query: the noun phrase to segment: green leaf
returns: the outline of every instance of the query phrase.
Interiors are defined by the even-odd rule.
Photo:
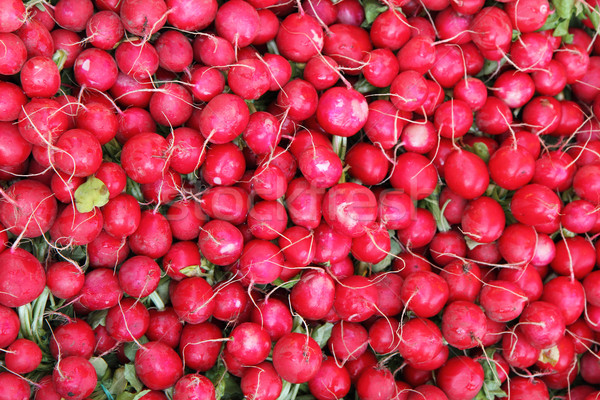
[[[242,396],[242,392],[238,384],[232,376],[227,371],[224,365],[220,362],[205,374],[208,379],[210,379],[215,387],[215,400],[227,400],[241,398]]]
[[[287,281],[285,281],[285,282],[279,278],[272,282],[271,285],[279,288],[286,289],[291,289],[295,284],[299,282],[301,275],[302,274],[298,274]]]
[[[592,11],[588,9],[587,12],[588,16],[590,20],[593,25],[594,29],[597,32],[599,30],[600,24],[600,7],[596,6],[593,11]]]
[[[108,369],[108,365],[105,360],[100,357],[93,357],[89,359],[89,361],[93,366],[96,372],[98,380],[101,380],[105,375]]]
[[[122,392],[117,396],[116,400],[134,400],[136,395],[133,393],[126,392]]]
[[[144,386],[143,385],[138,379],[135,371],[135,367],[133,363],[129,363],[124,366],[124,374],[125,378],[130,385],[138,392],[142,390]]]
[[[127,358],[131,361],[133,362],[135,360],[135,356],[139,348],[139,346],[134,342],[127,342],[124,346],[124,353]],[[144,336],[143,336],[137,341],[142,345],[148,342],[148,339]]]
[[[152,390],[145,389],[147,390],[144,390],[135,395],[135,397],[131,400],[138,400],[140,399],[151,391]]]
[[[569,20],[572,14],[575,1],[573,0],[552,0],[553,5],[555,6],[556,12],[560,18]]]
[[[377,17],[382,13],[388,9],[388,7],[382,4],[377,0],[364,0],[363,5],[365,14],[365,18],[361,26],[361,27],[365,28],[369,28]],[[398,9],[396,12],[401,13]]]
[[[52,58],[53,62],[57,65],[59,72],[63,69],[65,64],[67,60],[67,56],[68,56],[66,51],[62,49],[58,49],[53,55]]]
[[[537,31],[539,32],[552,29],[552,30],[555,29],[560,19],[557,13],[551,13],[553,14],[549,14],[544,25]]]
[[[392,263],[397,254],[399,254],[401,251],[400,243],[396,240],[392,239],[391,242],[391,248],[389,254],[383,260],[376,264],[372,265],[372,272],[379,272],[384,270],[388,268]],[[394,234],[393,231],[390,231],[390,237],[393,238]]]
[[[150,392],[152,391],[148,389],[147,389],[145,390],[144,390],[135,395],[135,397],[131,400],[138,400],[142,398],[144,396]]]
[[[496,363],[492,361],[495,348],[490,347],[485,349],[485,356],[478,360],[482,366],[484,371],[484,383],[480,391],[475,399],[482,400],[486,399],[489,400],[493,400],[497,397],[506,397],[506,393],[501,388],[502,384],[498,376]]]
[[[319,326],[313,330],[311,336],[319,345],[322,349],[325,346],[331,335],[331,332],[334,325],[331,323],[326,323]]]
[[[97,311],[94,311],[89,314],[87,318],[87,322],[91,327],[93,329],[97,328],[100,325],[105,325],[105,321],[108,310],[101,310]]]
[[[110,393],[114,395],[118,395],[124,392],[127,386],[127,381],[124,374],[124,368],[122,367],[115,370],[111,384],[109,390]]]
[[[556,27],[553,32],[553,36],[557,37],[561,37],[568,34],[569,24],[569,20],[561,20]]]
[[[88,180],[77,188],[74,194],[76,209],[77,207],[78,212],[83,213],[91,212],[96,207],[101,207],[108,203],[110,194],[104,182],[92,175]]]
[[[204,272],[200,267],[200,265],[192,265],[180,269],[179,272],[187,276],[188,277],[196,277],[201,276],[205,273]]]

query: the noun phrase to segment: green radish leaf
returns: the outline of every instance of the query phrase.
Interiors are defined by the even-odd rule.
[[[96,372],[98,380],[101,380],[105,375],[108,369],[108,365],[105,360],[100,357],[93,357],[89,359],[89,361],[93,366]]]
[[[94,311],[89,314],[87,318],[87,321],[91,328],[94,329],[100,325],[105,325],[105,321],[108,310],[100,310],[98,311]]]
[[[138,392],[142,390],[144,386],[143,385],[138,379],[135,371],[135,367],[133,363],[129,363],[124,366],[124,374],[125,378],[130,385]]]
[[[392,263],[397,254],[401,253],[401,248],[399,243],[396,239],[391,239],[391,248],[389,254],[383,260],[376,264],[372,265],[372,272],[379,272],[384,270],[388,268]],[[394,238],[394,234],[393,231],[390,231],[390,237]]]
[[[573,0],[552,0],[553,5],[555,6],[556,12],[560,18],[564,19],[569,20],[572,14],[575,1]]]
[[[142,398],[144,396],[150,392],[150,390],[146,389],[136,394],[134,398],[131,400],[138,400]]]
[[[108,203],[110,194],[105,184],[99,179],[93,176],[90,176],[87,181],[78,187],[74,194],[76,208],[78,212],[83,213],[91,212],[96,207],[101,207]]]
[[[569,20],[561,20],[556,27],[553,32],[553,36],[557,37],[561,37],[569,34],[568,30],[569,28]]]
[[[139,348],[137,343],[135,342],[127,342],[124,346],[124,353],[127,358],[131,361],[133,362],[135,359],[136,352],[137,352]],[[139,343],[143,345],[149,341],[146,337],[147,336],[142,336],[138,341]]]
[[[484,372],[484,384],[475,399],[478,400],[493,400],[497,397],[499,398],[506,397],[506,393],[501,388],[502,383],[498,376],[497,367],[495,362],[491,361],[496,350],[492,347],[484,349],[486,357],[481,357],[479,361],[483,368]]]
[[[215,400],[231,400],[243,397],[242,391],[237,383],[231,375],[227,371],[222,362],[220,362],[205,374],[208,379],[212,382],[215,387]]]
[[[322,349],[325,346],[331,335],[331,332],[333,327],[333,323],[326,323],[319,326],[313,330],[311,336],[319,345]]]
[[[560,18],[556,12],[553,13],[548,15],[548,16],[545,23],[544,24],[538,31],[539,32],[556,28]]]
[[[127,392],[123,392],[117,396],[116,400],[134,400],[135,396],[137,396],[133,393]]]
[[[593,11],[587,9],[587,13],[590,20],[596,32],[599,30],[600,24],[600,9],[597,5]]]
[[[361,26],[361,27],[365,28],[369,28],[377,17],[382,13],[386,11],[388,8],[387,6],[383,5],[377,0],[366,0],[362,2],[363,4],[365,14],[365,18]],[[401,13],[397,9],[396,12]]]
[[[119,395],[124,392],[127,386],[127,381],[124,374],[124,368],[122,367],[115,370],[109,391],[113,395]]]
[[[301,275],[302,274],[299,274],[295,276],[284,282],[284,281],[279,278],[278,278],[270,284],[270,285],[274,286],[278,288],[287,289],[291,289],[295,284],[299,282]]]

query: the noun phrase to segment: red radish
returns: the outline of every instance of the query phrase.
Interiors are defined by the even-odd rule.
[[[246,128],[243,133],[243,137],[247,144],[254,153],[258,155],[264,155],[270,153],[277,145],[281,139],[281,135],[278,120],[270,113],[258,111],[252,114],[249,118]]]
[[[369,104],[369,113],[364,128],[366,135],[377,147],[381,146],[385,150],[393,148],[397,143],[400,138],[400,135],[405,124],[409,121],[410,113],[398,110],[392,103],[386,100],[376,100]]]
[[[495,97],[488,97],[488,98],[483,106],[475,115],[475,122],[478,128],[485,133],[496,135],[506,132],[512,122],[513,118],[510,108],[501,100]]]
[[[174,347],[178,345],[180,341],[180,337],[182,333],[183,325],[174,311],[170,306],[161,310],[149,309],[149,325],[145,335],[152,341],[161,341],[171,347]]]
[[[190,90],[195,99],[207,102],[209,101],[222,92],[225,85],[225,80],[222,74],[218,70],[205,67],[192,68],[191,74],[189,78]]]
[[[272,200],[264,200],[256,203],[253,208],[249,211],[248,218],[248,226],[251,232],[257,239],[272,240],[278,238],[285,229],[288,219],[285,209],[279,202]]]
[[[395,107],[402,111],[410,112],[419,109],[426,101],[428,90],[426,81],[420,73],[412,70],[404,71],[397,75],[391,83],[390,91],[391,95],[391,101]]]
[[[261,9],[257,10],[259,17],[259,29],[253,41],[253,45],[259,45],[264,44],[270,41],[275,39],[279,29],[279,21],[277,17],[271,10],[267,9]]]
[[[514,216],[519,222],[530,225],[539,225],[549,223],[558,218],[562,207],[561,202],[557,195],[548,188],[539,184],[531,184],[523,187],[516,191],[511,201],[511,210]]]
[[[69,122],[68,116],[64,113],[58,112],[61,107],[59,103],[53,100],[47,99],[34,99],[26,104],[20,112],[19,117],[18,127],[20,135],[31,144],[46,147],[49,145],[54,144],[60,135],[67,130]]]
[[[157,134],[148,132],[149,133],[141,133],[128,140],[123,147],[121,154],[121,163],[128,176],[133,180],[141,184],[148,183],[152,183],[160,178],[169,165],[169,159],[167,158],[168,144],[166,140]]]
[[[149,132],[153,132],[156,128],[156,124],[153,120],[149,112],[144,109],[136,107],[131,107],[119,114],[119,126],[116,137],[121,144],[125,143],[128,139],[140,133]],[[145,102],[149,102],[150,97],[148,96]]]
[[[418,316],[422,318],[428,318],[437,314],[443,307],[448,300],[449,292],[448,286],[445,280],[435,273],[428,271],[417,271],[410,274],[405,278],[401,291],[401,298],[406,308],[412,311]]]
[[[88,21],[86,25],[86,34],[88,37],[91,44],[95,47],[104,50],[112,50],[122,38],[124,34],[124,28],[118,15],[114,12],[106,10],[95,13]]]
[[[377,288],[366,278],[361,276],[355,275],[344,279],[336,284],[336,292],[334,306],[336,311],[342,320],[350,322],[362,322],[374,315],[376,310],[377,294]]]
[[[98,138],[88,131],[81,129],[72,129],[62,134],[56,143],[56,152],[54,155],[54,163],[58,169],[67,174],[77,177],[84,177],[89,176],[98,170],[102,162],[102,150]]]
[[[14,183],[5,191],[8,198],[13,200],[13,202],[6,201],[0,202],[0,223],[8,229],[12,233],[16,235],[22,235],[25,237],[35,237],[39,236],[48,230],[53,224],[56,218],[57,210],[57,204],[49,188],[42,183],[29,179],[25,179]]]
[[[76,296],[81,290],[84,284],[85,276],[80,267],[75,264],[70,262],[63,261],[50,264],[46,272],[46,284],[50,290],[53,296],[62,299],[67,299]]]
[[[84,30],[87,22],[93,14],[93,3],[89,0],[60,0],[56,5],[54,9],[54,14],[56,22],[63,28],[76,32],[80,32]]]
[[[62,50],[66,53],[63,64],[61,65],[63,69],[73,67],[78,56],[84,49],[81,43],[81,36],[78,34],[72,31],[64,29],[55,29],[50,34],[54,44],[54,51]]]
[[[227,186],[233,185],[241,179],[245,170],[245,160],[239,147],[229,142],[224,144],[218,144],[211,146],[207,152],[206,159],[201,168],[202,176],[206,182],[214,186],[220,185]]]
[[[121,19],[126,30],[133,35],[143,37],[147,37],[159,31],[165,24],[167,17],[167,6],[163,0],[125,0],[121,6],[120,13]]]
[[[51,97],[57,92],[60,86],[60,77],[58,69],[56,65],[50,58],[39,56],[28,59],[24,64],[21,69],[20,79],[23,90],[28,97]]]
[[[343,171],[342,162],[336,153],[328,147],[320,146],[316,146],[313,148],[309,148],[298,157],[298,165],[304,177],[314,186],[320,189],[332,187],[339,181]]]
[[[212,0],[167,0],[166,5],[171,12],[167,15],[167,20],[172,26],[185,31],[199,31],[205,29],[214,19],[217,13],[218,5],[216,1]],[[196,10],[202,10],[202,12],[192,13],[188,11],[193,9]]]
[[[193,43],[194,57],[196,61],[200,61],[207,66],[212,66],[221,69],[225,69],[235,61],[235,50],[230,42],[218,36],[212,37],[197,36]]]
[[[379,196],[378,201],[378,220],[388,229],[403,229],[409,227],[415,217],[415,208],[409,196],[399,190],[391,189],[382,192]]]
[[[201,277],[191,277],[183,280],[179,282],[171,296],[171,302],[176,313],[181,319],[189,323],[200,323],[209,319],[214,309],[215,305],[213,301],[213,291],[209,284]]]
[[[18,339],[10,345],[6,350],[5,363],[7,369],[16,374],[25,374],[34,371],[39,365],[42,359],[42,351],[36,343],[26,339]]]
[[[246,244],[240,258],[239,271],[243,280],[245,283],[266,284],[273,282],[280,275],[283,262],[283,256],[277,246],[272,243],[265,240],[258,240],[253,240]]]
[[[514,147],[510,146],[502,146],[490,157],[489,164],[490,176],[499,186],[508,190],[515,190],[530,182],[534,175],[535,167],[535,161],[531,154],[524,148],[518,145]]]
[[[326,358],[322,363],[318,373],[308,383],[309,391],[319,400],[333,400],[344,397],[349,392],[351,385],[350,377],[348,371],[345,366],[339,366],[333,358]]]
[[[315,88],[309,82],[299,79],[295,79],[284,85],[278,95],[276,105],[280,107],[287,117],[298,121],[306,119],[313,115],[317,109],[319,99]]]
[[[417,364],[426,362],[432,360],[441,352],[444,345],[442,341],[442,335],[438,327],[428,319],[414,318],[402,325],[399,349],[400,355],[410,364]]]
[[[498,279],[510,281],[517,284],[523,291],[527,297],[529,302],[537,301],[541,297],[543,289],[543,283],[539,272],[535,268],[534,266],[528,264],[521,268],[503,268],[497,275]]]
[[[169,126],[179,126],[186,122],[191,116],[193,110],[192,97],[188,90],[184,86],[174,83],[169,82],[162,86],[152,95],[149,105],[149,111],[156,122],[162,125]]]
[[[301,267],[309,264],[313,261],[316,251],[314,241],[314,235],[304,227],[294,226],[285,230],[280,238],[278,243],[285,257],[287,262],[295,266]]]
[[[8,372],[2,372],[0,375],[0,384],[2,388],[0,391],[0,396],[4,399],[26,400],[30,398],[31,389],[29,383],[24,379],[18,375],[14,373]]]
[[[135,256],[125,261],[121,266],[118,273],[119,283],[124,292],[130,296],[137,298],[145,297],[152,293],[157,287],[160,279],[161,271],[156,262],[150,258],[145,256]]]
[[[122,193],[112,199],[102,208],[102,212],[104,219],[104,229],[107,233],[116,238],[123,238],[132,235],[137,229],[140,223],[141,213],[140,207],[136,199],[132,196],[126,193]]]
[[[8,49],[0,58],[1,63],[0,72],[4,75],[13,75],[19,72],[27,59],[27,50],[22,40],[17,35],[10,33],[0,33],[0,43]]]
[[[259,324],[269,333],[272,341],[276,341],[285,335],[291,332],[293,321],[288,305],[277,299],[272,297],[257,302],[257,307],[252,308],[251,318],[252,322]]]
[[[290,303],[296,312],[303,318],[314,320],[318,320],[327,315],[334,303],[335,295],[335,281],[328,274],[323,271],[310,271],[302,275],[302,276],[297,284],[293,288],[290,294]],[[318,298],[312,295],[319,292]]]
[[[583,199],[588,201],[595,205],[600,204],[600,181],[596,175],[600,170],[600,166],[596,164],[592,164],[590,165],[586,165],[577,170],[574,178],[573,185],[576,194]]]
[[[58,216],[50,231],[51,238],[58,244],[65,245],[84,245],[88,244],[98,237],[103,227],[103,216],[99,209],[95,208],[89,212],[81,213],[72,205],[65,207]]]
[[[96,268],[114,268],[125,260],[129,254],[130,250],[128,243],[126,239],[117,239],[109,235],[102,230],[95,239],[87,245],[87,250],[91,267]]]
[[[435,61],[429,72],[436,82],[438,82],[443,88],[451,88],[465,76],[465,65],[463,61],[463,55],[460,49],[456,45],[444,43],[437,46],[436,48]]]
[[[155,390],[163,390],[172,386],[179,380],[183,373],[183,367],[181,359],[173,349],[160,342],[150,342],[145,344],[136,352],[135,359],[135,371],[139,379],[149,388]]]
[[[182,72],[192,63],[193,57],[193,51],[192,46],[186,36],[179,32],[175,31],[166,31],[160,35],[154,45],[159,57],[159,65],[167,71],[176,72]]]
[[[25,22],[15,33],[21,40],[26,47],[27,57],[43,56],[48,57],[52,57],[55,47],[53,38],[48,30],[44,25],[37,21],[32,19],[33,20],[25,20]],[[2,37],[7,38],[3,34]],[[19,44],[16,45],[20,48]]]
[[[238,321],[247,308],[249,303],[249,299],[245,288],[238,282],[231,282],[223,281],[214,286],[215,298],[215,309],[213,312],[213,317],[221,321],[232,322]]]
[[[341,361],[344,363],[350,360],[358,359],[368,348],[368,330],[358,323],[346,322],[342,320],[334,325],[331,332],[331,335],[327,343],[329,350],[336,359]]]
[[[112,87],[117,81],[118,73],[117,64],[111,55],[103,50],[91,48],[80,53],[75,62],[74,67],[75,80],[81,85],[90,88],[96,89],[99,91],[106,91]]]
[[[173,391],[173,400],[183,400],[193,398],[198,398],[215,399],[215,388],[212,382],[204,376],[199,374],[187,374],[180,378],[175,385]]]
[[[108,309],[118,304],[124,294],[119,285],[118,280],[112,270],[105,268],[100,268],[87,273],[85,278],[85,282],[80,294],[80,299],[81,305],[91,311]]]
[[[200,231],[198,242],[201,253],[211,262],[217,265],[226,265],[231,264],[239,258],[242,252],[243,246],[243,238],[240,231],[234,226],[227,221],[213,220],[206,224]]]
[[[207,218],[198,202],[185,200],[173,202],[166,213],[166,217],[169,223],[173,237],[182,240],[191,240],[197,238],[200,231],[200,227],[204,224]]]
[[[388,48],[394,51],[399,49],[410,39],[410,30],[411,24],[408,23],[405,16],[401,13],[394,10],[387,10],[377,16],[372,25],[370,35],[374,45],[379,48]]]
[[[472,111],[470,105],[461,100],[455,99],[443,103],[436,109],[435,113],[434,122],[439,134],[443,137],[454,139],[465,135],[468,131],[473,123]]]
[[[97,381],[96,373],[92,364],[84,358],[76,356],[72,356],[61,359],[56,365],[52,375],[54,387],[58,394],[64,398],[70,400],[80,399],[91,395],[96,385]]]
[[[366,228],[366,232],[362,235],[353,239],[351,250],[354,257],[361,262],[366,262],[375,264],[381,261],[390,253],[391,247],[390,234],[384,226],[376,223],[372,223]]]
[[[156,72],[159,66],[159,57],[153,45],[139,41],[133,41],[120,43],[115,52],[115,60],[121,72],[138,80],[148,79]]]
[[[452,346],[459,349],[466,349],[478,347],[486,333],[487,327],[486,318],[481,308],[469,301],[458,300],[449,304],[444,310],[442,318],[442,333],[447,342]]]
[[[307,382],[315,376],[318,372],[322,362],[322,352],[317,342],[308,335],[297,333],[289,333],[278,340],[273,349],[272,357],[273,361],[273,366],[281,378],[291,383],[302,383]]]
[[[230,339],[226,346],[228,353],[243,365],[256,365],[264,361],[269,354],[271,347],[271,340],[268,333],[258,324],[251,322],[246,322],[236,326],[232,331]]]
[[[215,325],[209,322],[197,324],[186,324],[183,328],[179,345],[181,355],[184,365],[198,371],[207,371],[216,363],[221,346],[222,334],[220,329]]]
[[[448,186],[454,193],[466,199],[474,199],[484,194],[489,184],[489,175],[484,161],[476,155],[470,152],[460,149],[454,151],[447,157],[445,167],[445,179]]]
[[[403,305],[399,294],[403,283],[403,279],[399,274],[391,272],[384,272],[382,271],[369,277],[376,287],[378,292],[378,297],[376,306],[378,315],[387,316],[393,316],[398,314],[402,311]],[[344,279],[337,275],[335,276],[339,279]],[[333,264],[332,266],[332,274],[333,272]]]
[[[5,122],[9,122],[17,120],[22,107],[27,103],[27,99],[20,87],[10,82],[0,82],[0,89],[3,91],[4,95],[0,101],[0,112],[3,114],[0,117],[0,121]],[[8,165],[8,163],[3,162],[4,165]]]
[[[269,400],[275,400],[281,392],[282,388],[282,383],[281,379],[275,370],[272,364],[268,362],[263,362],[252,368],[249,368],[244,371],[241,382],[241,389],[245,396],[250,400],[256,400],[260,399]]]
[[[75,120],[77,128],[88,131],[94,135],[102,146],[114,138],[118,130],[118,117],[110,108],[100,103],[92,103],[89,104],[79,112]]]
[[[43,291],[45,284],[46,276],[44,270],[38,260],[30,253],[20,248],[15,248],[6,250],[0,253],[0,263],[3,267],[0,273],[0,304],[7,307],[19,307],[28,303],[36,299]]]
[[[436,230],[436,225],[434,217],[432,213],[426,209],[421,208],[417,208],[414,219],[411,224],[407,228],[397,231],[397,237],[401,244],[407,247],[416,249],[428,245],[434,238]]]
[[[396,387],[393,376],[390,370],[384,367],[374,366],[376,367],[371,367],[362,372],[356,384],[356,388],[359,398],[366,400],[376,400],[391,399],[395,393]]]
[[[227,3],[221,6],[217,12],[215,20],[215,26],[218,34],[229,41],[236,47],[245,47],[251,44],[258,32],[260,19],[255,9],[249,4],[241,0],[237,0],[232,3]]]
[[[201,208],[209,217],[226,221],[235,225],[243,223],[246,219],[249,208],[249,199],[248,194],[244,189],[237,187],[214,187],[204,192],[200,202]]]
[[[109,335],[119,342],[127,342],[136,340],[142,337],[148,329],[150,321],[149,312],[143,304],[135,299],[131,298],[125,298],[117,305],[108,310],[105,326]]]
[[[541,349],[546,349],[555,345],[564,336],[565,328],[565,320],[559,308],[553,304],[542,301],[538,301],[530,304],[524,309],[519,319],[520,327],[523,333],[534,347]]]
[[[16,312],[10,308],[0,304],[0,347],[3,348],[7,347],[16,340],[19,332],[20,322],[18,316]]]
[[[374,351],[379,354],[388,354],[397,350],[399,342],[400,323],[394,318],[378,318],[369,328],[369,344]]]
[[[282,22],[276,38],[276,42],[279,50],[285,58],[295,62],[306,62],[312,57],[320,53],[324,45],[324,37],[322,29],[317,20],[310,15],[306,14],[294,13],[285,18]]]
[[[306,66],[303,72],[303,78],[314,86],[318,90],[322,90],[327,89],[334,85],[338,81],[340,77],[338,70],[339,64],[329,56],[324,56],[318,55],[311,58],[306,64]]]
[[[466,356],[459,356],[450,359],[443,367],[439,369],[436,382],[439,386],[446,394],[449,400],[469,399],[477,395],[484,383],[484,371],[481,364]]]
[[[345,258],[350,251],[351,247],[352,239],[346,235],[342,234],[338,230],[323,222],[315,230],[315,234],[314,238],[315,242],[315,254],[313,261],[318,263],[337,262]]]
[[[363,234],[367,225],[375,220],[377,211],[375,197],[369,189],[363,186],[353,183],[343,183],[335,186],[328,191],[323,200],[323,215],[326,221],[331,227],[340,231],[340,233],[353,237],[357,237]],[[344,205],[344,209],[339,207]]]
[[[343,24],[335,24],[329,27],[329,32],[325,37],[323,49],[324,54],[330,56],[351,75],[356,75],[360,72],[361,62],[364,54],[372,50],[371,42],[369,39],[369,35],[366,31],[359,27]]]
[[[535,364],[540,354],[540,350],[532,346],[519,328],[505,333],[504,332],[502,343],[503,356],[510,366],[521,368],[527,368]]]
[[[425,156],[416,153],[408,152],[399,156],[396,160],[396,165],[392,173],[390,180],[393,187],[397,189],[401,189],[415,199],[420,200],[429,196],[433,191],[437,183],[437,174],[435,168]]]
[[[488,282],[481,290],[480,295],[480,302],[486,314],[491,320],[499,322],[507,322],[519,316],[523,310],[527,302],[527,298],[522,290],[515,284],[508,281],[496,280]]]

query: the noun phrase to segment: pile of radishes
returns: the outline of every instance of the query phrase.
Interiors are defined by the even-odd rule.
[[[227,400],[334,400],[494,400],[600,399],[600,167],[600,5],[597,0],[380,0],[29,0],[0,0],[0,400]]]

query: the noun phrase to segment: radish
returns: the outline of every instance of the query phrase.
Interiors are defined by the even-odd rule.
[[[136,352],[135,359],[135,371],[139,379],[149,388],[155,390],[163,390],[172,386],[183,376],[183,367],[181,359],[177,353],[171,348],[160,342],[150,342],[145,344]]]
[[[379,318],[369,327],[369,344],[374,351],[379,354],[388,354],[397,350],[399,343],[399,337],[398,333],[400,328],[400,323],[394,318]]]
[[[261,325],[269,334],[272,341],[276,341],[285,335],[291,332],[293,323],[292,316],[287,305],[275,298],[271,297],[258,301],[256,307],[252,308],[251,315],[251,321]]]
[[[93,391],[97,382],[96,374],[93,366],[89,361],[84,358],[76,356],[70,356],[60,360],[56,365],[52,375],[52,379],[54,387],[58,394],[66,399],[77,399],[89,396]]]
[[[442,340],[442,335],[439,329],[434,323],[427,319],[416,318],[410,320],[401,327],[399,351],[400,355],[410,364],[417,364],[429,361],[436,357],[442,350],[444,346]]]
[[[460,300],[458,300],[448,304],[443,313],[442,320],[442,332],[444,337],[449,344],[459,349],[466,349],[478,346],[480,342],[483,338],[487,330],[486,317],[482,310],[472,302]]]
[[[125,298],[117,305],[108,310],[105,326],[109,335],[119,342],[127,342],[136,340],[142,337],[148,329],[150,319],[148,311],[143,304],[131,298]]]
[[[167,158],[168,144],[166,140],[157,134],[149,133],[142,133],[131,138],[123,147],[121,154],[121,162],[123,168],[131,179],[139,183],[151,183],[160,178],[169,165],[169,159]]]
[[[241,0],[236,0],[222,5],[217,12],[215,20],[215,26],[218,34],[227,40],[235,46],[240,48],[250,45],[258,33],[260,19],[256,10],[249,4]]]
[[[50,144],[54,144],[60,135],[68,129],[68,118],[66,114],[58,112],[60,108],[60,104],[54,100],[46,99],[34,99],[25,105],[20,112],[18,126],[19,132],[23,138],[32,144],[46,147]]]
[[[88,323],[80,319],[75,319],[54,329],[49,345],[50,351],[53,357],[58,360],[65,357],[76,356],[88,359],[93,355],[96,342],[94,332]]]
[[[176,287],[171,296],[171,302],[176,313],[181,319],[189,323],[200,323],[209,319],[214,309],[215,305],[213,301],[213,291],[209,284],[201,277],[193,277],[182,280]]]
[[[91,103],[79,112],[75,120],[76,127],[80,129],[89,131],[91,133],[97,138],[101,145],[104,145],[114,138],[118,129],[118,117],[114,114],[113,110],[99,103]]]
[[[103,50],[91,48],[81,52],[75,61],[74,66],[75,79],[77,83],[83,86],[101,91],[106,91],[114,85],[118,76],[117,64],[111,55]]]
[[[180,200],[172,203],[168,209],[166,215],[173,237],[180,240],[191,240],[197,238],[200,231],[200,227],[206,222],[207,218],[198,202],[185,200]]]
[[[159,66],[159,57],[157,52],[153,45],[137,41],[132,41],[119,44],[115,52],[115,60],[120,71],[138,80],[150,78],[157,70]]]
[[[207,152],[206,159],[201,168],[203,179],[212,186],[222,185],[227,186],[233,185],[241,179],[245,171],[246,163],[242,151],[234,143],[229,142],[222,144],[216,144],[210,147]]]
[[[445,392],[449,400],[468,399],[475,397],[484,384],[484,371],[481,364],[466,356],[459,356],[450,359],[443,367],[439,369],[437,377],[437,383],[441,389]]]
[[[23,400],[29,399],[31,390],[30,386],[27,381],[22,378],[21,377],[10,372],[2,372],[0,375],[0,398],[6,399]]]
[[[271,349],[271,340],[269,334],[258,324],[251,322],[244,322],[233,329],[231,333],[230,339],[227,343],[226,347],[229,354],[243,365],[249,366],[256,365],[264,361],[267,357]]]
[[[282,22],[276,37],[276,42],[279,50],[285,58],[295,62],[306,62],[312,57],[320,53],[324,45],[324,37],[322,29],[318,22],[313,16],[306,14],[295,13],[286,17]]]
[[[402,190],[414,199],[420,200],[429,196],[434,190],[438,180],[436,169],[425,156],[410,151],[399,156],[396,160],[396,165],[392,173],[390,180],[393,187]]]
[[[16,312],[10,308],[0,304],[0,316],[2,317],[0,320],[0,347],[5,348],[7,347],[16,340],[18,335],[20,326],[20,322],[18,316]]]
[[[480,303],[488,317],[492,320],[498,322],[507,322],[519,316],[525,307],[527,302],[527,298],[522,290],[515,284],[509,281],[497,280],[488,282],[481,290],[480,295]]]
[[[167,16],[167,20],[172,26],[185,31],[199,31],[205,29],[214,19],[217,13],[218,5],[215,0],[166,0],[166,5],[170,11]],[[202,12],[190,13],[189,10],[202,10]]]
[[[180,378],[175,385],[173,392],[173,400],[182,400],[196,397],[198,398],[215,399],[215,389],[211,381],[203,375],[195,374],[188,374]]]
[[[306,335],[298,333],[288,333],[277,341],[273,349],[272,357],[273,361],[273,366],[281,378],[291,383],[302,383],[310,381],[318,372],[322,362],[322,352],[315,340]]]
[[[119,283],[124,292],[130,296],[138,298],[145,297],[152,293],[158,286],[161,273],[157,263],[150,258],[145,256],[135,256],[125,261],[121,266],[118,273]]]
[[[42,359],[42,351],[36,343],[26,339],[18,339],[9,346],[5,358],[5,362],[6,368],[16,374],[25,374],[34,371],[39,365]]]
[[[233,322],[244,319],[247,310],[249,305],[249,298],[246,290],[240,282],[231,282],[223,281],[214,286],[215,296],[215,309],[213,312],[213,317],[219,320],[229,322]]]
[[[351,385],[350,377],[346,367],[337,365],[333,358],[326,358],[322,363],[318,373],[308,383],[309,390],[318,400],[332,400],[338,398],[342,398],[349,392]]]
[[[79,34],[65,29],[55,29],[50,33],[54,46],[55,51],[61,50],[64,52],[64,58],[59,59],[60,65],[63,69],[73,67],[78,56],[84,49],[81,43],[81,38]],[[50,57],[50,54],[45,56]],[[63,54],[59,53],[62,57]]]
[[[149,110],[154,120],[161,125],[170,126],[179,126],[186,122],[191,116],[193,110],[192,103],[192,96],[183,86],[175,83],[168,82],[152,95],[149,105]]]
[[[46,271],[46,284],[52,293],[52,295],[61,299],[67,299],[76,296],[81,290],[86,277],[78,266],[65,261],[62,261],[51,264]]]
[[[382,367],[371,367],[362,372],[356,384],[357,395],[362,399],[369,400],[380,400],[393,398],[396,388],[395,382],[392,374],[389,369]]]
[[[54,45],[54,41],[49,31],[44,25],[37,21],[32,19],[33,20],[26,20],[20,28],[15,33],[21,40],[25,46],[28,58],[38,56],[52,57],[55,48]],[[9,36],[11,42],[15,39],[11,36]],[[19,43],[17,42],[20,51],[21,51]],[[6,37],[3,33],[2,37]]]
[[[329,350],[335,358],[343,363],[352,360],[358,359],[368,348],[368,340],[369,338],[367,329],[357,323],[348,322],[344,321],[340,321],[333,326],[330,337],[327,344]]]
[[[376,100],[369,104],[369,113],[364,128],[366,134],[371,142],[377,146],[381,146],[385,150],[393,148],[397,143],[400,138],[400,135],[410,116],[409,112],[397,109],[392,103],[386,100]]]
[[[171,307],[167,307],[161,310],[149,309],[149,324],[145,335],[152,341],[160,341],[174,348],[179,344],[183,326],[177,315]]]
[[[130,253],[130,249],[126,239],[117,239],[109,235],[102,230],[95,239],[87,245],[87,249],[90,262],[90,265],[95,268],[113,268],[124,261]]]
[[[17,120],[22,107],[27,103],[27,99],[20,87],[10,82],[0,82],[0,87],[5,95],[0,100],[0,110],[2,114],[0,121],[5,122],[9,122]]]
[[[86,274],[84,285],[81,290],[79,300],[82,306],[92,311],[108,309],[118,304],[124,294],[119,285],[118,279],[110,269],[104,268],[92,270]]]
[[[6,250],[0,253],[0,264],[4,266],[0,272],[0,304],[7,307],[18,307],[26,304],[36,299],[42,292],[45,286],[46,275],[44,270],[38,260],[30,253],[20,248],[15,248]]]
[[[394,10],[387,10],[377,16],[373,22],[370,33],[370,36],[373,43],[377,48],[388,48],[394,51],[400,49],[410,38],[410,30],[411,24],[408,23],[405,16],[401,13]]]
[[[122,38],[124,34],[124,28],[119,17],[115,12],[109,11],[100,11],[89,18],[89,19],[86,25],[86,34],[90,39],[90,43],[95,47],[104,50],[112,50]]]
[[[366,278],[361,276],[355,275],[347,278],[341,281],[336,283],[336,292],[334,306],[339,316],[344,320],[350,322],[362,322],[374,315],[376,310],[377,294],[377,288]]]
[[[361,63],[364,54],[372,50],[372,45],[368,33],[362,28],[350,25],[342,24],[335,24],[329,27],[329,31],[324,40],[323,51],[324,55],[331,56],[349,75],[358,75],[362,66]]]
[[[198,371],[208,371],[217,361],[221,345],[222,334],[220,329],[215,325],[209,322],[192,325],[188,324],[183,327],[179,344],[180,352],[184,365]]]
[[[449,292],[448,286],[445,280],[440,276],[429,271],[415,271],[406,277],[403,284],[400,295],[403,302],[406,308],[412,311],[418,316],[422,318],[428,318],[434,316],[440,311],[448,300]]]
[[[134,35],[142,37],[147,37],[159,31],[165,24],[167,17],[167,6],[163,0],[125,0],[121,5],[120,14],[125,30]]]

